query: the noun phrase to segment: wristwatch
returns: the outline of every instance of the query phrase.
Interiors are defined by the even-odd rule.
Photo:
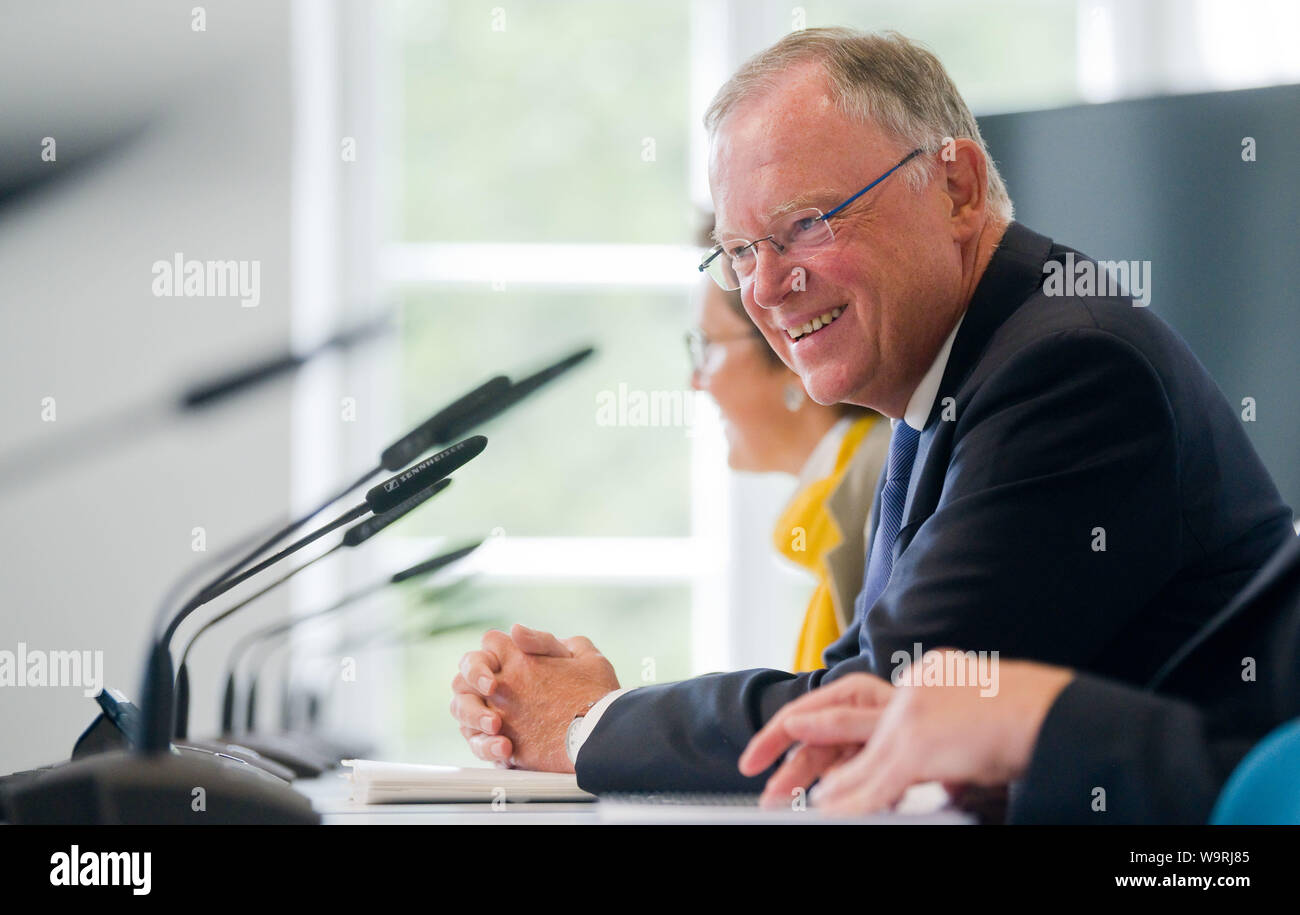
[[[577,740],[578,728],[586,713],[597,703],[593,702],[588,702],[585,710],[580,714],[575,716],[569,726],[566,732],[565,742],[566,752],[571,762],[576,762],[576,754],[580,745]]]

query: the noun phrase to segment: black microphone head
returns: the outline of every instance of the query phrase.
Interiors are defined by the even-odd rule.
[[[578,365],[595,353],[594,347],[586,347],[539,371],[512,383],[509,390],[476,411],[452,416],[442,430],[444,440],[460,436],[499,415],[551,381]]]
[[[498,375],[436,413],[422,424],[385,449],[381,456],[381,464],[385,471],[396,472],[406,466],[430,448],[447,441],[454,437],[445,434],[446,429],[455,425],[459,416],[476,414],[511,389],[511,383],[505,375]]]
[[[208,407],[231,396],[273,380],[298,368],[330,349],[347,349],[376,335],[393,330],[391,314],[384,314],[379,318],[339,332],[304,354],[288,352],[269,357],[247,366],[193,385],[181,394],[179,404],[182,410],[192,411]]]
[[[479,541],[424,561],[394,574],[390,579],[391,584],[397,584],[410,579],[431,573],[447,566],[469,555],[481,546],[484,541]]]
[[[366,493],[365,500],[375,514],[379,515],[389,511],[414,494],[423,490],[438,480],[446,477],[479,455],[486,448],[487,440],[485,436],[477,435],[465,439],[414,465],[408,469],[373,487]]]
[[[450,486],[452,481],[447,478],[442,478],[382,514],[377,514],[354,525],[345,532],[341,545],[350,548],[360,545],[414,509]]]
[[[583,362],[595,353],[595,347],[588,346],[581,349],[533,374],[521,379],[513,384],[512,388],[515,392],[530,393]]]

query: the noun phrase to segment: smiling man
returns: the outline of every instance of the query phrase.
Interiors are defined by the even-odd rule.
[[[622,691],[612,668],[591,643],[524,629],[486,634],[482,649],[465,655],[453,684],[452,711],[476,755],[498,763],[576,773],[587,790],[760,791],[768,772],[741,775],[736,762],[749,740],[783,705],[850,673],[890,677],[898,657],[941,646],[1033,659],[1140,685],[1244,584],[1290,532],[1290,515],[1225,399],[1182,341],[1154,313],[1124,297],[1055,296],[1042,284],[1047,265],[1085,257],[1013,221],[1010,199],[963,100],[935,56],[899,35],[813,29],[792,34],[746,63],[719,92],[706,117],[719,246],[701,264],[725,288],[739,288],[751,319],[818,402],[868,405],[895,420],[888,466],[873,507],[873,536],[853,626],[825,654],[825,669],[799,675],[767,669],[708,675],[677,683]]]

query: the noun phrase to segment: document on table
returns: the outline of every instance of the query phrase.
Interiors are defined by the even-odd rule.
[[[350,770],[351,800],[364,804],[405,803],[427,803],[557,801],[595,801],[595,796],[580,789],[573,774],[494,768],[468,768],[362,760],[344,760],[342,765]]]

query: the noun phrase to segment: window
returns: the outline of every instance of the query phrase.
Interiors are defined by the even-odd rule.
[[[696,280],[690,243],[695,217],[688,190],[690,9],[688,3],[621,4],[569,0],[548,4],[404,3],[394,6],[384,34],[401,100],[390,127],[393,148],[387,180],[393,218],[380,276],[400,302],[403,330],[398,378],[405,423],[415,423],[440,401],[497,373],[523,374],[586,344],[596,345],[598,357],[485,429],[490,446],[449,491],[401,531],[432,555],[437,545],[496,533],[477,559],[474,584],[456,596],[454,615],[482,621],[462,631],[409,645],[403,655],[406,751],[420,758],[469,759],[445,711],[447,686],[460,654],[477,645],[483,627],[520,621],[565,635],[586,634],[612,659],[625,682],[667,681],[697,672],[692,643],[692,603],[705,589],[692,502],[695,401],[681,339],[690,322],[689,293]],[[407,611],[415,618],[426,612],[414,596]]]
[[[392,755],[447,762],[470,759],[445,710],[448,682],[459,654],[476,644],[483,624],[523,623],[591,637],[614,662],[626,684],[662,682],[709,670],[788,662],[809,584],[774,558],[767,536],[791,481],[729,475],[717,421],[710,405],[690,396],[682,334],[691,322],[697,208],[708,205],[702,113],[718,86],[743,59],[793,28],[836,24],[898,31],[925,42],[942,59],[976,114],[1080,103],[1149,92],[1194,91],[1297,79],[1295,56],[1269,21],[1295,22],[1292,6],[1197,0],[1188,16],[1172,4],[1109,0],[1011,0],[974,7],[964,0],[659,1],[574,0],[501,4],[497,0],[407,1],[342,8],[334,25],[304,33],[309,64],[335,44],[343,51],[333,79],[301,78],[304,96],[333,104],[308,146],[374,123],[369,149],[343,176],[337,243],[321,242],[316,263],[352,260],[336,295],[395,301],[401,316],[401,339],[376,382],[373,362],[353,387],[375,383],[396,407],[366,447],[496,373],[523,374],[586,343],[599,347],[600,356],[484,430],[490,447],[438,500],[396,529],[379,565],[388,570],[472,538],[491,537],[472,563],[474,582],[455,596],[453,618],[480,620],[463,630],[406,645],[383,688],[388,730],[404,735]],[[305,235],[324,235],[311,208],[336,193],[325,173],[304,180]],[[434,619],[416,587],[402,606],[408,621]],[[315,302],[319,272],[304,273],[302,302]],[[1229,48],[1210,38],[1225,32],[1243,39]],[[373,694],[358,707],[377,709],[381,698]],[[297,320],[327,324],[306,310]],[[1232,17],[1244,5],[1260,15]],[[1135,53],[1132,41],[1161,53]]]

